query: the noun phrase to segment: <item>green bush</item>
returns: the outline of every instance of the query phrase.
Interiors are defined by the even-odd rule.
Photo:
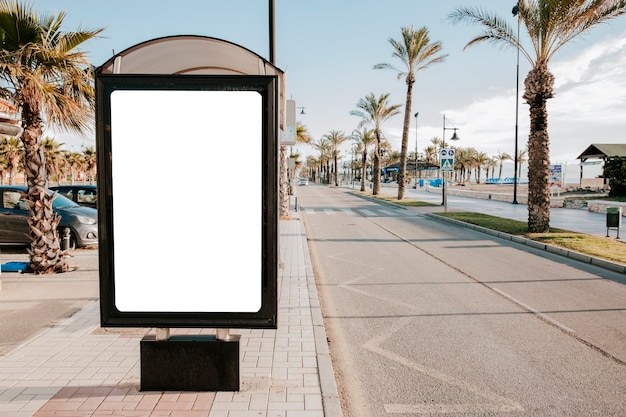
[[[610,192],[608,196],[613,197],[626,196],[626,158],[622,157],[613,157],[605,162],[603,176],[609,179]]]

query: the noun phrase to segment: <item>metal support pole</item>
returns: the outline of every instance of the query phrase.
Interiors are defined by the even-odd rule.
[[[275,58],[275,0],[269,0],[269,60],[272,64],[276,65]]]
[[[418,163],[418,145],[417,124],[417,120],[419,113],[420,112],[416,112],[414,116],[416,121],[415,127],[416,131],[415,152],[415,169],[414,173],[415,181],[415,188],[417,191],[417,183]]]
[[[519,46],[520,26],[520,19],[518,6],[516,5],[513,9],[513,15],[517,17],[518,22],[517,29],[517,39],[518,43],[517,50],[516,83],[516,99],[515,132],[514,163],[514,182],[513,199],[512,204],[518,204],[517,200],[518,178],[519,174],[518,169],[518,160],[519,156],[518,145],[518,129],[519,107],[519,64],[520,50]]]

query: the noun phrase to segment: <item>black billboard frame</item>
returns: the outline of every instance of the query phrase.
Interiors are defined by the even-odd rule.
[[[181,75],[97,74],[95,80],[96,102],[96,130],[98,196],[100,295],[101,327],[192,328],[277,328],[278,228],[278,137],[279,81],[277,76],[237,75]],[[135,91],[248,91],[260,93],[262,103],[262,201],[260,205],[262,209],[262,256],[260,276],[261,284],[261,308],[254,312],[186,311],[120,311],[116,306],[113,197],[114,191],[112,163],[111,94],[119,90]],[[249,201],[236,201],[238,196],[230,196],[228,204],[249,204]],[[162,252],[168,247],[160,247]],[[169,242],[164,239],[164,246]]]

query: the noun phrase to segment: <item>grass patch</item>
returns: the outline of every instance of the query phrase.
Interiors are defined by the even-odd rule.
[[[626,247],[623,242],[614,238],[609,238],[572,232],[552,227],[548,233],[536,234],[528,233],[527,223],[519,221],[480,213],[464,212],[450,212],[448,213],[436,213],[437,215],[496,230],[511,234],[525,237],[529,239],[603,259],[626,264]]]
[[[626,264],[626,245],[622,240],[578,233],[551,227],[549,233],[537,234],[529,234],[526,222],[473,212],[439,212],[434,214],[514,235],[520,236],[543,243],[582,253],[591,256],[619,263]],[[371,192],[354,190],[353,193],[369,198],[409,207],[439,206],[435,204],[408,198],[399,201],[396,197],[385,195],[372,195]],[[624,197],[615,198],[611,201],[626,201]],[[607,200],[609,198],[601,198]]]

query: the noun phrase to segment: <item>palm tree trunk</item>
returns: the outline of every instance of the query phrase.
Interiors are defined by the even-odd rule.
[[[537,64],[528,74],[525,80],[525,92],[523,97],[530,106],[530,132],[528,142],[528,180],[528,228],[530,233],[544,233],[549,231],[550,207],[549,174],[550,157],[549,150],[548,122],[547,111],[547,100],[553,96],[554,77],[545,65]]]
[[[407,88],[403,126],[401,149],[400,168],[398,179],[398,200],[402,200],[405,194],[406,180],[405,182],[407,166],[408,142],[409,128],[410,124],[412,101],[412,90],[413,82],[411,78],[407,77]],[[417,154],[416,159],[417,161]]]
[[[375,134],[376,140],[376,144],[374,156],[373,160],[372,187],[372,195],[378,195],[380,191],[380,169],[381,161],[380,163],[381,140],[381,133],[377,129]]]
[[[360,191],[363,192],[366,190],[365,185],[366,178],[367,172],[367,150],[365,150],[362,155],[362,167],[361,182],[361,186]]]
[[[28,189],[28,199],[30,210],[30,214],[28,222],[31,232],[32,240],[29,252],[30,258],[29,269],[36,273],[43,274],[68,271],[76,268],[66,263],[66,253],[61,248],[57,227],[61,219],[52,209],[52,202],[53,198],[48,192],[48,182],[44,151],[41,141],[43,132],[41,120],[37,110],[33,110],[28,106],[24,106],[22,113],[24,124],[24,130],[22,136],[25,152],[25,171]]]

